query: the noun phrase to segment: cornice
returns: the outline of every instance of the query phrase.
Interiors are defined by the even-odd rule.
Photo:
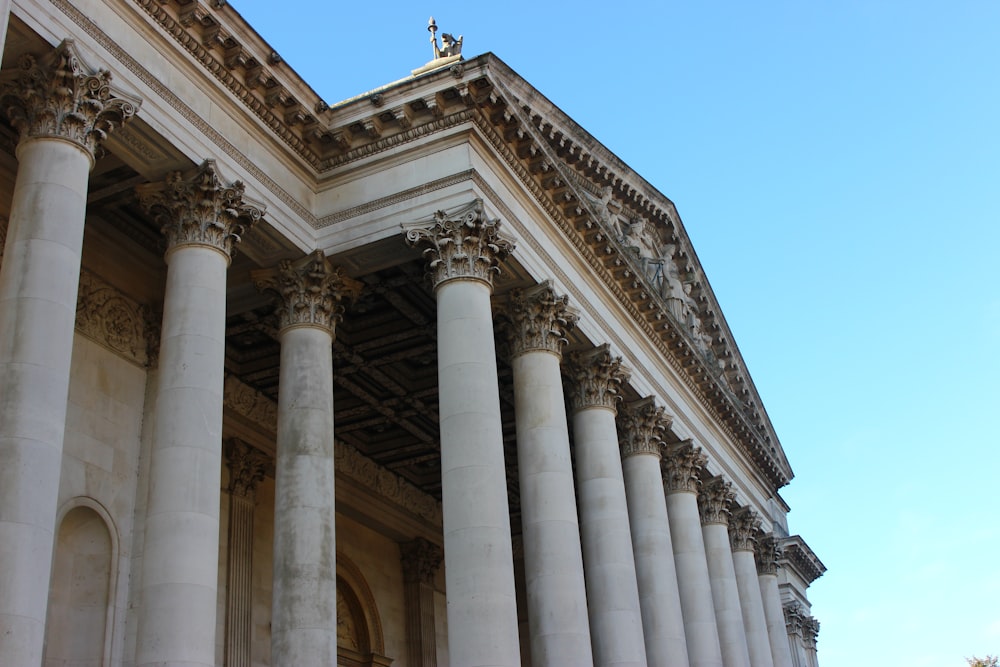
[[[797,573],[808,585],[824,574],[827,568],[799,535],[794,535],[782,539],[778,542],[781,552],[781,556],[779,560],[780,565]]]

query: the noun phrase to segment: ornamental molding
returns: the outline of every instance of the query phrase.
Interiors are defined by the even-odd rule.
[[[270,458],[266,454],[237,438],[233,438],[226,443],[225,452],[226,460],[230,471],[229,492],[234,496],[253,500],[259,483],[263,480],[271,464]]]
[[[808,585],[823,575],[827,568],[799,535],[794,535],[782,539],[778,544],[781,552],[780,565],[796,573]]]
[[[441,525],[441,506],[433,497],[421,491],[417,487],[371,460],[346,443],[335,441],[335,468],[337,472],[359,483],[413,514],[435,525]]]
[[[92,71],[83,61],[73,40],[67,39],[43,56],[27,54],[18,59],[17,67],[0,73],[0,105],[19,134],[21,143],[34,138],[58,138],[72,142],[88,153],[92,161],[100,144],[115,130],[131,119],[137,112],[142,101],[111,87],[112,74],[106,70]]]
[[[515,289],[511,291],[500,319],[500,325],[506,334],[510,344],[511,356],[515,357],[530,352],[550,352],[561,357],[563,348],[567,342],[566,333],[575,327],[579,319],[578,311],[569,305],[567,295],[557,295],[549,280],[545,280],[537,285],[524,289]]]
[[[729,533],[732,551],[746,551],[754,553],[756,549],[757,538],[761,530],[761,519],[758,513],[750,507],[742,507],[733,511],[729,523]]]
[[[144,367],[148,367],[155,357],[151,352],[151,342],[159,338],[151,333],[157,329],[149,309],[126,296],[120,291],[89,270],[82,268],[78,290],[75,327],[79,333],[126,359]]]
[[[341,268],[332,266],[321,250],[317,250],[296,261],[282,260],[276,268],[254,271],[250,274],[258,290],[272,293],[278,297],[278,313],[280,330],[300,326],[310,326],[325,329],[333,336],[337,322],[341,320],[346,304],[357,299],[364,285],[345,275]]]
[[[622,460],[637,455],[661,456],[662,439],[672,422],[672,417],[666,415],[664,408],[656,405],[654,397],[651,396],[623,405],[617,416],[620,452]]]
[[[224,381],[223,394],[223,402],[224,406],[235,412],[269,433],[273,434],[277,433],[277,404],[267,396],[242,382],[239,378],[231,374],[226,374]]]
[[[470,204],[454,212],[437,211],[432,221],[402,224],[406,242],[411,246],[423,249],[423,254],[428,263],[428,270],[435,288],[450,280],[477,280],[487,284],[492,291],[494,276],[500,273],[499,265],[515,248],[515,243],[500,232],[500,219],[490,219],[486,217],[482,200],[476,199]]]
[[[709,525],[716,524],[728,526],[735,497],[731,483],[718,476],[703,483],[697,497],[698,507],[702,525]]]
[[[219,174],[214,160],[208,159],[192,172],[172,172],[165,181],[139,186],[136,190],[140,204],[146,212],[154,217],[167,240],[167,255],[179,247],[190,245],[207,246],[220,251],[228,258],[232,257],[243,234],[263,216],[265,206],[245,197],[245,188],[241,180],[225,185]]]
[[[765,534],[757,537],[755,553],[758,575],[776,575],[779,567],[779,562],[782,556],[778,541],[773,534]]]
[[[442,547],[423,538],[419,538],[399,544],[404,582],[409,583],[418,583],[433,585],[435,576],[444,559],[444,553]]]
[[[564,385],[567,389],[572,410],[576,411],[597,407],[606,408],[616,411],[619,403],[623,400],[622,388],[629,380],[631,372],[623,363],[620,356],[616,357],[611,354],[610,345],[604,344],[590,350],[573,352],[568,355],[565,370],[568,380]]]
[[[783,610],[787,634],[792,635],[802,635],[803,626],[808,616],[800,603],[795,601],[783,605]]]
[[[707,457],[700,447],[696,447],[690,439],[664,446],[661,467],[665,491],[669,493],[684,492],[698,493],[700,485],[700,473],[707,464]]]

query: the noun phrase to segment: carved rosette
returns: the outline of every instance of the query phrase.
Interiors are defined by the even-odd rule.
[[[233,495],[253,499],[257,485],[264,478],[268,464],[268,457],[257,449],[237,439],[232,439],[227,444],[225,453],[230,472],[229,492]]]
[[[164,182],[140,186],[136,190],[141,205],[149,213],[154,216],[167,240],[167,253],[180,246],[199,245],[215,248],[231,258],[243,234],[263,216],[264,206],[245,199],[243,182],[237,181],[229,185],[223,185],[214,160],[208,159],[195,170],[186,174],[174,171]]]
[[[567,343],[566,332],[575,326],[579,318],[577,311],[568,305],[568,297],[557,295],[548,280],[528,289],[514,289],[510,295],[509,306],[504,315],[504,326],[510,342],[512,357],[534,351],[546,351],[561,356],[563,346]]]
[[[444,554],[441,547],[422,538],[417,538],[411,541],[400,544],[400,550],[404,582],[409,583],[421,583],[432,585],[435,575],[443,560]]]
[[[665,491],[669,493],[680,492],[687,492],[698,493],[700,483],[699,472],[707,463],[707,457],[700,448],[695,446],[691,440],[686,440],[681,442],[665,446],[661,466]]]
[[[779,565],[779,561],[782,555],[776,538],[771,533],[757,539],[755,551],[758,575],[776,575]]]
[[[663,435],[672,422],[672,418],[665,414],[664,408],[656,406],[653,396],[651,396],[625,405],[619,413],[617,421],[621,458],[625,459],[635,455],[645,454],[660,457]]]
[[[609,344],[604,344],[592,350],[570,353],[567,360],[567,374],[571,381],[567,383],[571,408],[575,411],[593,407],[600,407],[616,410],[618,404],[622,399],[622,386],[627,383],[630,376],[630,370],[622,364],[622,357],[612,357]]]
[[[144,308],[88,270],[83,269],[80,276],[75,324],[77,331],[141,365],[145,365],[148,361],[146,333],[147,312]]]
[[[728,527],[731,514],[732,506],[735,500],[735,495],[731,489],[732,485],[721,477],[715,477],[703,484],[697,499],[702,525],[720,524]]]
[[[466,208],[453,214],[437,211],[432,222],[403,225],[406,242],[413,247],[422,248],[435,288],[448,281],[458,279],[482,281],[493,288],[493,277],[500,272],[499,264],[514,250],[514,242],[500,233],[500,219],[489,220],[485,215],[482,200],[477,199]]]
[[[274,269],[253,272],[252,276],[256,287],[260,290],[276,294],[280,299],[277,311],[282,329],[300,326],[309,326],[323,328],[333,334],[337,323],[341,319],[346,304],[358,298],[363,284],[344,275],[341,269],[332,266],[321,250],[317,250],[296,262],[284,260]]]
[[[729,533],[732,551],[748,551],[752,552],[756,551],[757,538],[761,528],[761,520],[756,511],[749,507],[742,507],[732,513],[729,523]]]
[[[0,104],[23,141],[36,138],[61,138],[77,144],[93,158],[98,147],[114,129],[121,126],[133,117],[141,104],[140,100],[128,97],[112,89],[110,73],[104,69],[90,74],[82,62],[73,40],[66,39],[52,51],[41,57],[28,54],[21,57],[16,68],[4,72],[0,77]]]

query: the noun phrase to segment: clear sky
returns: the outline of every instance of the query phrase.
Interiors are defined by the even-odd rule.
[[[1000,653],[1000,523],[998,519],[1000,334],[1000,1],[860,0],[671,2],[468,2],[350,2],[230,0],[263,36],[330,104],[403,77],[431,58],[426,22],[433,13],[442,32],[462,33],[467,58],[491,50],[676,204],[797,477],[781,493],[791,506],[790,530],[802,535],[830,570],[809,589],[820,623],[819,654],[822,667],[964,667],[966,656]]]

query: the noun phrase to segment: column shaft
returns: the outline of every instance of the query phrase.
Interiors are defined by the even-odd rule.
[[[272,660],[281,665],[334,665],[337,659],[335,501],[334,486],[334,429],[331,331],[320,327],[299,326],[282,329],[281,337],[275,501],[274,582],[272,613]]]
[[[558,355],[547,351],[528,351],[512,359],[514,387],[523,542],[533,665],[573,666],[593,664],[582,557],[567,426]]]
[[[167,255],[168,267],[159,360],[159,382],[143,562],[143,611],[140,620],[137,654],[137,665],[177,664],[214,666],[215,660],[216,597],[218,569],[221,444],[227,255],[216,248],[202,245],[177,246]]]
[[[762,573],[757,576],[763,604],[769,641],[772,653],[774,667],[793,667],[791,651],[785,624],[776,574]]]
[[[702,530],[717,625],[724,664],[728,667],[750,667],[750,659],[727,526],[720,523],[711,523],[703,526]]]
[[[438,359],[443,513],[448,611],[449,653],[451,663],[471,667],[498,666],[516,667],[520,665],[510,526],[492,315],[490,303],[491,287],[484,281],[452,279],[437,286]]]
[[[774,667],[770,645],[754,555],[753,550],[738,549],[733,552],[733,560],[743,617],[751,665],[755,667]]]
[[[647,665],[644,647],[642,618],[630,526],[625,484],[613,409],[602,407],[591,407],[574,412],[573,427],[582,539],[595,666],[643,666]],[[665,508],[663,504],[663,532],[666,533]],[[680,639],[683,646],[683,634],[681,630]]]
[[[61,463],[86,203],[87,183],[92,157],[79,146],[61,139],[33,139],[18,146],[19,160],[0,281],[0,460],[4,461],[0,469],[0,664],[31,665],[41,663]]]

